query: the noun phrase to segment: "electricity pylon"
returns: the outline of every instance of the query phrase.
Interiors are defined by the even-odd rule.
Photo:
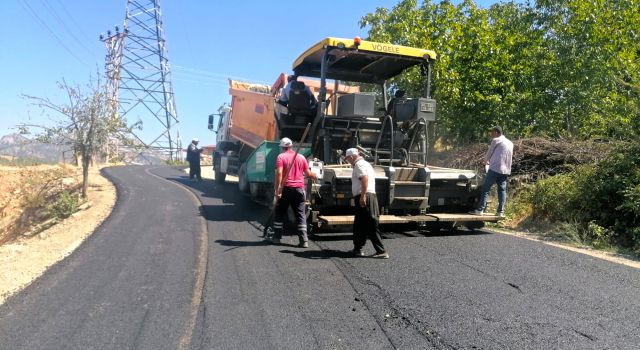
[[[113,100],[117,105],[120,116],[130,122],[134,121],[141,126],[140,130],[133,130],[133,135],[145,149],[139,154],[148,159],[148,155],[159,154],[168,155],[169,159],[181,160],[182,156],[181,144],[178,127],[179,122],[175,106],[175,100],[170,77],[170,66],[168,60],[159,0],[127,0],[123,32],[116,26],[115,33],[107,32],[107,36],[99,36],[107,48],[106,63],[107,84]]]

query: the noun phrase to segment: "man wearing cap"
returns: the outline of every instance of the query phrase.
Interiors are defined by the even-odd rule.
[[[295,213],[297,232],[299,239],[299,247],[304,248],[308,247],[307,229],[305,207],[306,198],[304,178],[305,175],[313,180],[317,179],[316,175],[310,170],[307,161],[303,155],[297,154],[292,149],[293,144],[290,139],[285,137],[280,142],[282,153],[278,155],[276,162],[275,185],[274,191],[276,203],[275,213],[273,226],[274,230],[273,243],[279,244],[282,237],[284,225],[284,219],[290,205]]]
[[[378,225],[379,217],[379,209],[375,189],[375,175],[373,167],[362,157],[361,157],[357,148],[351,148],[346,150],[345,159],[353,166],[352,177],[352,193],[354,197],[355,205],[355,214],[353,228],[353,241],[354,245],[353,254],[357,256],[365,256],[362,250],[368,237],[370,239],[376,252],[372,257],[377,258],[388,259],[390,255],[386,252],[382,242]]]
[[[504,136],[500,126],[495,126],[491,128],[491,134],[492,140],[485,157],[487,172],[482,188],[479,206],[471,213],[475,215],[483,215],[486,209],[489,193],[493,184],[497,184],[498,199],[497,216],[501,217],[505,216],[504,211],[507,193],[507,178],[511,171],[513,151],[513,143]]]
[[[189,172],[189,176],[191,180],[202,181],[201,173],[200,160],[200,154],[202,153],[203,149],[197,146],[199,142],[198,138],[193,138],[192,142],[189,145],[187,149],[187,160],[189,163],[190,168]]]

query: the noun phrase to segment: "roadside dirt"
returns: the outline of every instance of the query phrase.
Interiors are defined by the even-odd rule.
[[[44,273],[47,269],[73,252],[107,217],[111,212],[116,200],[116,194],[115,187],[105,178],[101,176],[98,168],[93,168],[90,173],[88,200],[81,210],[44,231],[27,236],[23,232],[14,239],[0,246],[0,305],[4,303],[8,298],[26,287]],[[23,191],[28,191],[30,188],[26,181],[44,177],[56,171],[61,171],[65,172],[64,185],[70,187],[77,186],[81,178],[79,169],[67,167],[62,169],[58,166],[42,166],[13,168],[9,167],[2,167],[0,171],[2,179],[0,183],[0,201],[3,205],[1,218],[6,223],[23,212],[19,205],[24,201],[18,200]]]

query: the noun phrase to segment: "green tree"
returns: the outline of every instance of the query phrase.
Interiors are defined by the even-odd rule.
[[[456,5],[447,0],[436,3],[429,1],[402,0],[391,9],[379,8],[363,17],[359,25],[368,28],[370,40],[433,49],[439,54],[434,76],[435,91],[434,96],[438,101],[438,134],[444,141],[462,143],[483,138],[485,129],[493,124],[501,124],[513,136],[547,135],[590,138],[599,137],[634,138],[639,128],[640,47],[638,33],[640,26],[640,0],[624,0],[613,2],[602,0],[540,0],[533,5],[510,2],[495,4],[486,9],[480,8],[471,0],[466,0]],[[418,75],[414,73],[394,81],[395,86],[416,94],[419,90]]]
[[[534,18],[529,8],[515,3],[497,4],[488,9],[479,8],[472,0],[465,0],[457,6],[446,0],[437,4],[427,1],[418,6],[416,1],[404,0],[390,10],[381,8],[363,17],[360,24],[369,27],[369,40],[391,42],[396,44],[434,49],[439,55],[434,75],[435,97],[438,101],[438,135],[446,141],[462,143],[474,141],[484,136],[484,130],[493,124],[501,123],[513,132],[524,133],[531,129],[535,118],[531,108],[524,108],[534,104],[536,95],[524,88],[535,82],[531,75],[535,68],[530,64],[531,57],[540,57],[542,34],[534,29],[532,25]],[[411,92],[419,91],[418,75],[410,75],[397,81],[397,85]]]
[[[563,124],[563,130],[554,130],[567,135],[586,137],[605,137],[628,138],[633,137],[630,126],[638,119],[638,91],[632,88],[638,81],[638,28],[640,28],[639,0],[624,0],[612,2],[601,0],[541,0],[536,3],[537,25],[545,31],[548,50],[554,55],[553,65],[549,68],[549,74],[554,80],[550,81],[546,90],[554,103],[547,113]]]

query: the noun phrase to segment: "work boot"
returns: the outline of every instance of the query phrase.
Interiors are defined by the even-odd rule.
[[[377,253],[373,255],[372,254],[372,258],[385,259],[389,259],[389,254],[385,252],[379,252],[381,253]]]

